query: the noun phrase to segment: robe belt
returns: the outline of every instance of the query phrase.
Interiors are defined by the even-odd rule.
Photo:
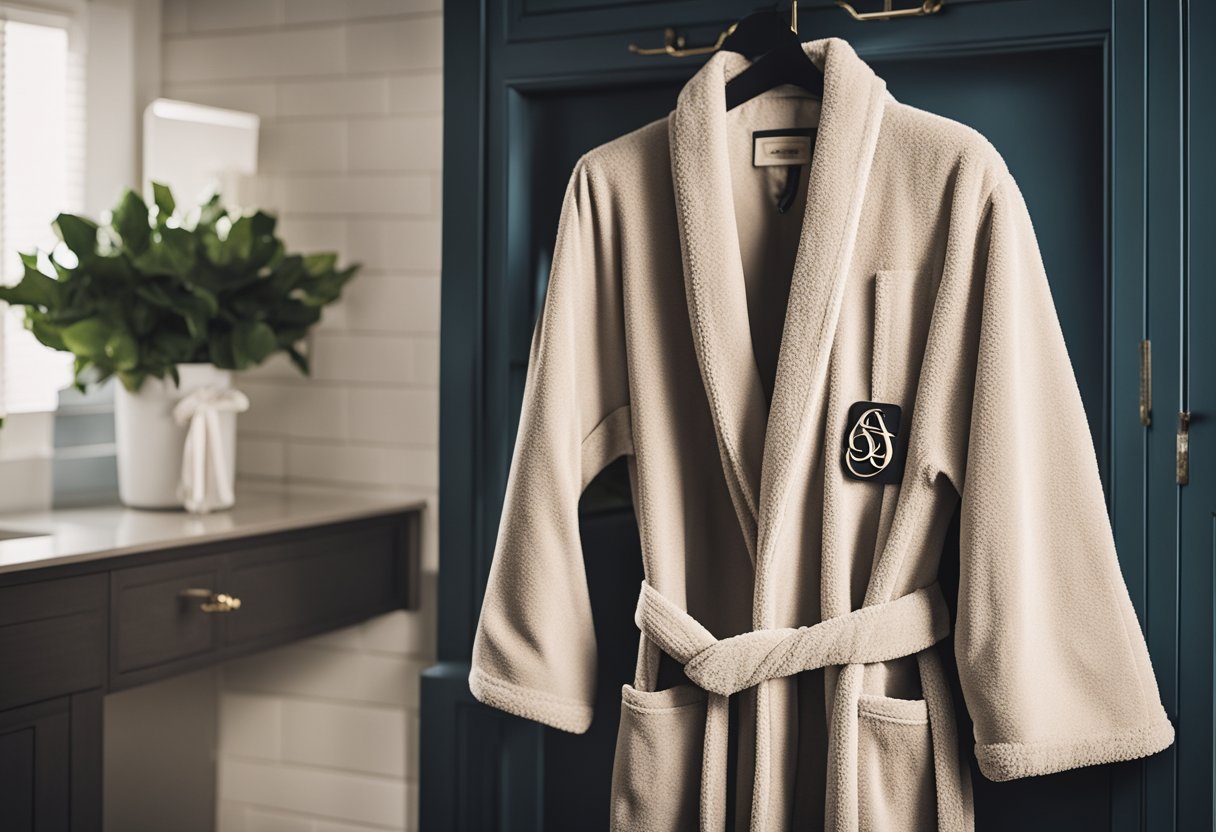
[[[718,640],[686,611],[643,581],[635,617],[638,627],[651,642],[684,666],[685,676],[708,693],[700,813],[701,832],[720,832],[726,828],[725,806],[729,696],[766,681],[831,666],[841,667],[829,728],[826,828],[835,832],[854,832],[859,822],[857,775],[858,705],[864,665],[917,655],[932,734],[940,830],[970,832],[970,773],[959,766],[950,692],[933,646],[950,632],[949,614],[939,586],[935,583],[888,602],[871,605],[808,627],[762,629]]]

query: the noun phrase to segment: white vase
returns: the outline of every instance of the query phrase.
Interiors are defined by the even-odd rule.
[[[131,393],[119,383],[116,387],[115,416],[119,489],[121,501],[128,507],[146,509],[169,509],[182,507],[179,488],[187,427],[177,424],[173,416],[173,408],[183,397],[199,388],[229,389],[232,383],[232,374],[207,363],[178,365],[180,386],[175,386],[171,379],[147,378],[136,393]],[[236,413],[218,413],[226,462],[226,473],[231,483],[235,476],[236,434]]]

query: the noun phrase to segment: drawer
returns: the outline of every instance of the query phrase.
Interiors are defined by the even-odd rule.
[[[0,589],[0,710],[101,686],[104,680],[106,648],[105,635],[106,582],[104,576],[93,575],[16,585]]]
[[[229,555],[225,591],[241,598],[241,609],[225,617],[225,644],[247,648],[286,641],[352,623],[400,607],[401,524],[383,521],[362,523],[278,541]]]
[[[362,621],[377,614],[413,605],[416,583],[417,516],[400,514],[214,543],[180,550],[174,560],[118,569],[111,573],[111,689],[117,690],[183,672],[221,660]],[[240,599],[239,607],[226,612],[206,612],[201,607],[206,598],[183,595],[188,590],[203,590]]]
[[[182,597],[186,589],[214,589],[221,584],[222,561],[221,557],[203,557],[117,570],[112,573],[112,591],[114,646],[114,668],[118,675],[135,673],[147,668],[179,662],[214,651],[220,644],[220,616],[203,612],[197,599]]]

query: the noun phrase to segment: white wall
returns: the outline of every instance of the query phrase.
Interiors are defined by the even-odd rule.
[[[221,696],[217,816],[221,832],[343,832],[417,827],[418,675],[434,656],[435,495],[437,487],[442,15],[439,0],[165,0],[162,15],[162,95],[254,112],[263,117],[258,187],[262,206],[277,212],[291,249],[340,251],[343,260],[365,264],[340,306],[328,311],[312,342],[314,377],[305,381],[283,360],[241,378],[253,408],[240,419],[239,467],[243,488],[272,483],[303,490],[327,489],[427,496],[432,500],[424,533],[426,580],[421,614],[394,614],[346,631],[225,666]]]

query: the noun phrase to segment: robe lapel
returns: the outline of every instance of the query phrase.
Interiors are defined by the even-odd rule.
[[[718,53],[685,85],[669,123],[673,182],[683,258],[686,295],[697,357],[717,436],[723,470],[753,563],[755,559],[760,474],[767,409],[752,349],[744,279],[732,193],[724,97],[726,53]]]
[[[824,375],[882,110],[885,85],[843,40],[831,39],[805,43],[807,54],[825,70],[824,100],[812,163],[802,232],[794,267],[771,410],[766,405],[752,346],[731,179],[724,90],[727,79],[748,66],[740,55],[717,53],[684,87],[669,122],[672,170],[689,313],[698,361],[718,440],[722,466],[752,560],[761,571],[780,519],[791,474],[790,466],[809,431],[810,393],[822,394]]]
[[[825,79],[822,109],[809,181],[804,226],[795,261],[773,397],[764,444],[758,518],[757,575],[755,607],[756,627],[774,626],[767,569],[778,549],[776,544],[793,479],[813,477],[828,440],[807,448],[823,418],[827,369],[882,116],[887,87],[842,39],[830,39],[804,44],[809,56],[824,68]]]

